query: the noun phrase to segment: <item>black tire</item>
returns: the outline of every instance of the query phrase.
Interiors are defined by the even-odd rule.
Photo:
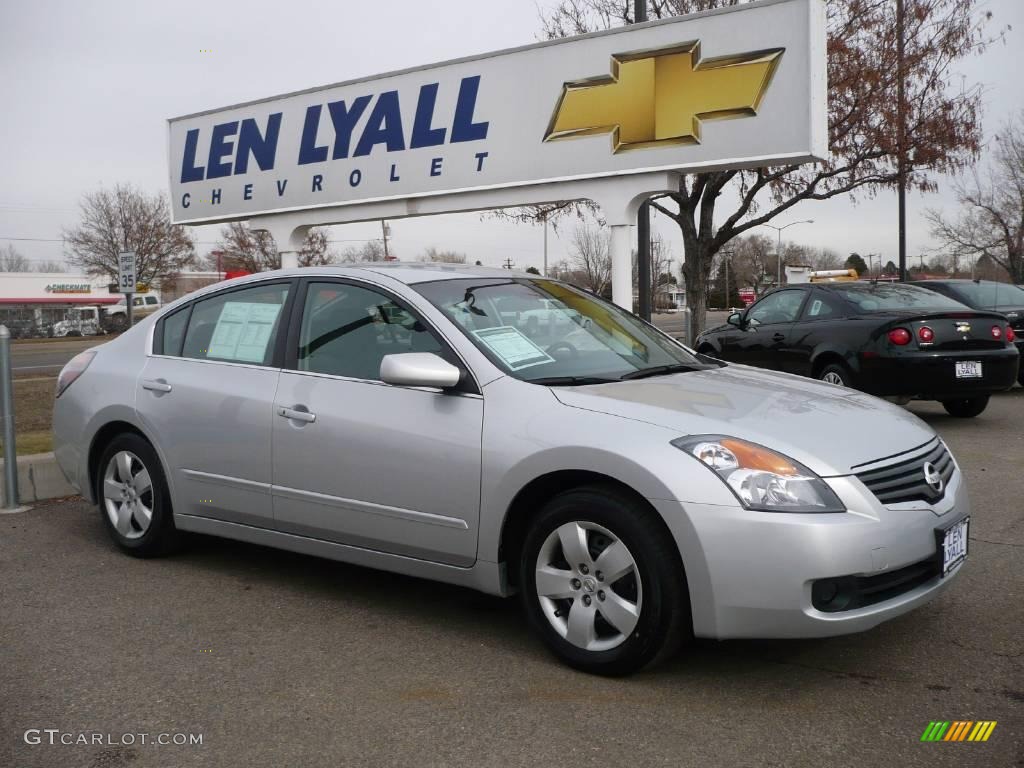
[[[106,325],[110,332],[116,332],[125,330],[127,327],[127,316],[122,314],[117,314],[107,317]]]
[[[614,487],[590,486],[564,492],[547,502],[527,532],[520,557],[520,594],[529,623],[555,655],[570,666],[586,672],[612,676],[625,675],[675,654],[682,642],[693,636],[687,582],[676,545],[654,513]],[[575,522],[600,526],[626,546],[635,564],[633,572],[639,581],[639,590],[631,574],[614,583],[615,591],[632,588],[642,594],[635,626],[618,645],[606,650],[588,650],[572,643],[559,633],[548,618],[537,589],[536,567],[543,545],[559,526]],[[592,531],[586,535],[590,552],[597,555],[605,534]],[[568,610],[578,601],[584,601],[584,586],[578,591],[581,596],[560,601],[558,610]],[[603,628],[623,636],[600,616]],[[594,608],[600,612],[600,604],[593,602]],[[604,584],[605,589],[613,589],[613,584]]]
[[[949,415],[960,418],[972,418],[981,414],[986,408],[990,399],[988,395],[984,396],[969,398],[963,398],[952,400],[943,400],[942,404]]]
[[[178,548],[181,542],[181,535],[175,527],[169,492],[162,465],[155,451],[148,441],[133,432],[117,435],[105,448],[98,463],[94,483],[98,509],[110,536],[122,551],[133,556],[144,558],[166,555]],[[129,473],[138,478],[144,468],[148,473],[152,490],[138,496],[139,500],[150,505],[151,519],[144,531],[140,535],[137,515],[133,515],[128,523],[129,535],[124,534],[118,530],[108,511],[105,481],[113,459],[124,451],[138,459],[139,470],[133,461]],[[116,508],[119,500],[111,499]]]
[[[848,369],[843,365],[839,363],[830,363],[820,370],[817,377],[820,380],[839,386],[850,388],[852,387],[852,377]],[[829,379],[839,379],[837,381]]]

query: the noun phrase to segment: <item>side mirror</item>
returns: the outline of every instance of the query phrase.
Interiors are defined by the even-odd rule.
[[[738,312],[734,312],[728,316],[727,323],[736,327],[741,328],[743,327],[742,313]]]
[[[461,371],[434,353],[402,353],[386,355],[381,361],[380,376],[383,382],[394,385],[445,389],[454,387],[460,382]]]

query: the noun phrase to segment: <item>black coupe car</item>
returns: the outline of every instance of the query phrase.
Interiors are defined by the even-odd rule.
[[[907,284],[857,281],[789,286],[769,292],[745,311],[730,315],[727,324],[701,333],[696,342],[697,351],[719,359],[808,376],[880,396],[941,401],[950,415],[973,418],[984,410],[991,394],[1012,388],[1018,374],[1019,354],[1014,344],[1015,334],[1002,314],[976,310],[936,292]]]
[[[994,281],[958,279],[916,281],[912,284],[932,290],[954,299],[974,309],[994,311],[1004,315],[1016,334],[1015,343],[1019,351],[1024,356],[1024,289],[1018,286]],[[1024,365],[1018,370],[1018,381],[1024,386]]]

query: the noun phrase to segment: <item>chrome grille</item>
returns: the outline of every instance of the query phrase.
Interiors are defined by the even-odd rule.
[[[883,504],[892,504],[919,500],[934,503],[942,498],[956,468],[951,455],[941,440],[936,439],[921,447],[895,457],[889,464],[856,473],[857,477],[867,486]],[[937,492],[926,480],[924,468],[927,463],[931,463],[942,478],[942,490]]]

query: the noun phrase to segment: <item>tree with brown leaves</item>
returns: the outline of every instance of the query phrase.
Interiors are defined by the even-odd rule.
[[[828,0],[828,121],[830,156],[818,165],[792,165],[683,175],[678,191],[654,200],[652,206],[679,226],[683,242],[687,301],[693,312],[692,333],[699,333],[705,326],[706,287],[716,255],[728,241],[776,217],[801,201],[826,199],[840,195],[875,194],[880,188],[893,186],[897,179],[897,85],[895,4],[879,0]],[[979,0],[905,0],[906,167],[909,189],[932,190],[936,184],[931,174],[959,170],[977,155],[980,138],[979,116],[980,88],[951,88],[952,70],[957,61],[984,46],[982,26],[989,14],[978,13]],[[553,39],[631,23],[633,0],[563,0],[542,18],[544,35]],[[651,0],[648,17],[654,19],[741,4],[745,0]]]

